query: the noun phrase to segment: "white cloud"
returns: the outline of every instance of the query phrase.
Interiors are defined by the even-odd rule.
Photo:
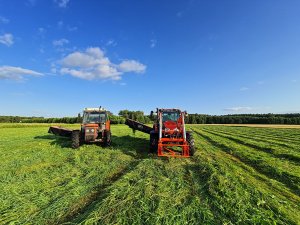
[[[150,47],[153,48],[156,46],[157,42],[157,40],[153,39],[151,39],[150,42]]]
[[[78,27],[74,26],[69,26],[68,24],[67,29],[67,30],[71,32],[79,30],[78,29]]]
[[[0,23],[6,24],[9,23],[9,19],[8,19],[4,17],[0,16]]]
[[[39,27],[37,31],[37,36],[38,34],[39,38],[43,38],[41,39],[45,38],[45,37],[47,30],[45,28],[41,27]]]
[[[124,72],[131,72],[140,73],[144,73],[146,69],[146,66],[145,65],[138,62],[134,60],[126,60],[122,61],[119,65],[119,69]]]
[[[26,69],[20,67],[6,66],[0,66],[0,79],[7,79],[18,80],[22,80],[23,78],[23,76],[41,76],[44,75],[40,73],[32,70]]]
[[[112,63],[109,59],[101,49],[97,47],[89,47],[84,52],[78,51],[72,53],[63,58],[60,62],[61,66],[60,71],[61,74],[67,74],[83,79],[92,80],[96,79],[111,80],[120,80],[122,75],[126,72],[130,72],[139,73],[145,72],[146,66],[134,60],[126,60],[122,61],[119,65]]]
[[[66,8],[68,3],[69,3],[70,0],[54,0],[54,2],[58,4],[58,6],[62,8]]]
[[[62,46],[69,43],[69,40],[62,38],[63,39],[55,40],[53,41],[53,45],[56,46]]]
[[[45,50],[43,46],[42,45],[39,49],[39,51],[41,54],[45,53]]]
[[[117,44],[118,43],[113,40],[113,39],[109,39],[111,40],[107,41],[106,45],[109,46],[113,46],[114,48]]]
[[[0,37],[0,43],[5,45],[9,47],[10,46],[14,43],[13,36],[12,34],[8,33],[5,34],[1,36]]]
[[[242,87],[241,86],[240,91],[246,91],[250,89],[247,87]]]
[[[46,29],[42,27],[40,27],[39,29],[38,27],[38,32],[41,34],[46,32]]]
[[[247,107],[239,106],[237,107],[225,108],[224,111],[239,112],[244,112],[253,110],[253,108],[251,107]]]

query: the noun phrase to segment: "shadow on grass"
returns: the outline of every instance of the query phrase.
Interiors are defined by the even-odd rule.
[[[83,145],[95,145],[99,146],[99,148],[115,149],[121,150],[123,153],[137,159],[142,159],[148,157],[149,149],[149,140],[148,140],[144,138],[134,137],[129,135],[123,136],[117,136],[113,135],[112,138],[112,142],[111,146],[106,147],[99,143],[86,143]],[[45,135],[35,136],[34,139],[47,140],[49,140],[51,146],[52,145],[57,145],[61,147],[62,148],[71,148],[71,142],[70,138],[52,135],[53,134],[47,134]]]
[[[65,137],[57,136],[50,134],[45,135],[35,136],[34,139],[48,140],[50,141],[50,145],[57,145],[61,147],[62,148],[71,148],[71,142],[70,138]]]
[[[115,148],[121,150],[123,153],[131,156],[138,159],[143,159],[148,157],[149,149],[149,140],[145,139],[146,138],[134,137],[129,135],[123,136],[116,136],[112,135],[112,141],[111,148]]]

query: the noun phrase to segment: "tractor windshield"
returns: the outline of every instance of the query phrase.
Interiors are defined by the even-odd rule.
[[[177,112],[163,112],[162,114],[162,118],[163,122],[168,121],[172,121],[177,122],[178,118],[179,120],[180,114]]]
[[[105,112],[99,113],[101,112],[85,112],[84,115],[83,122],[84,124],[91,123],[104,123],[106,120],[106,116]]]

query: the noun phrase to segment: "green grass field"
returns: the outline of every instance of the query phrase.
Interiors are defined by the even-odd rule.
[[[137,131],[134,135],[132,130],[123,125],[112,126],[113,144],[109,149],[94,145],[85,145],[76,150],[70,148],[70,142],[66,139],[48,134],[48,125],[40,124],[27,125],[19,124],[0,124],[0,154],[1,158],[0,183],[0,224],[161,224],[300,224],[300,129],[287,129],[219,126],[189,126],[189,130],[193,130],[197,151],[194,157],[186,159],[170,158],[159,158],[148,153],[148,135]],[[68,125],[68,127],[78,127],[78,125]]]

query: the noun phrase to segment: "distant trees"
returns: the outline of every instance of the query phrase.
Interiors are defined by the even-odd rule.
[[[222,115],[215,116],[217,115],[193,114],[189,114],[185,119],[186,124],[296,124],[300,125],[300,116],[299,112],[294,114],[244,114]],[[37,117],[8,116],[0,116],[0,123],[65,123],[82,123],[82,117],[79,113],[76,117],[51,118]],[[138,111],[122,110],[116,115],[110,114],[109,116],[112,124],[124,124],[126,119],[127,118],[131,119],[136,120],[142,123],[153,123],[149,115],[144,115],[144,111]]]
[[[124,124],[125,122],[125,118],[121,117],[122,116],[117,116],[112,114],[112,115],[109,116],[111,123],[112,124]]]
[[[69,124],[77,123],[81,123],[82,119],[82,118],[79,113],[79,115],[76,117],[72,117],[54,118],[34,117],[28,117],[10,116],[0,116],[0,123],[71,123]]]
[[[150,116],[146,115],[145,116],[143,111],[130,111],[126,109],[127,110],[123,110],[119,111],[119,116],[124,117],[122,118],[127,118],[138,121],[142,123],[146,123],[144,124],[150,123],[152,122],[150,118]]]
[[[185,119],[186,123],[191,124],[300,124],[300,115],[299,113],[291,114],[274,114],[268,113],[270,114],[242,114],[224,115],[220,115],[216,116],[200,114],[189,114],[187,118]]]

